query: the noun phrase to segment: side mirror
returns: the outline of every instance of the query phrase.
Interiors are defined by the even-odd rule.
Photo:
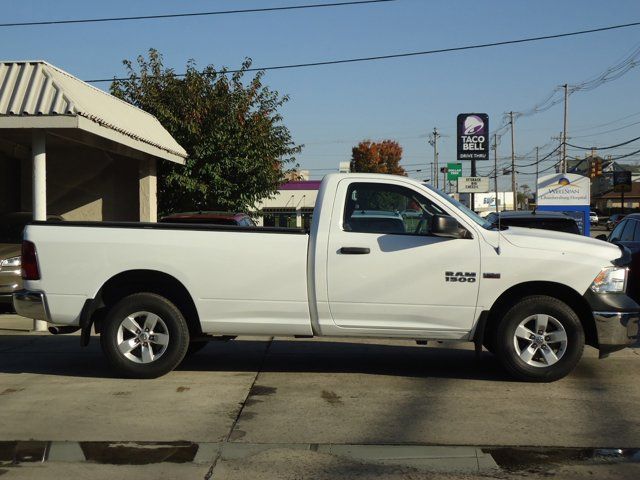
[[[432,217],[431,224],[431,234],[436,236],[445,237],[458,238],[460,237],[459,230],[459,225],[456,219],[448,215],[443,215],[437,214]]]
[[[599,234],[601,235],[597,235],[595,238],[599,240],[606,241],[607,241],[607,235],[603,234]]]

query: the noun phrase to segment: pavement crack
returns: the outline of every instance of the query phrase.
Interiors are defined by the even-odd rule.
[[[259,376],[263,369],[274,337],[270,337],[266,346],[255,376],[249,388],[245,397],[228,433],[225,438],[221,443],[216,456],[211,466],[205,475],[203,480],[209,480],[213,477],[214,471],[221,457],[224,444],[228,443],[242,414],[248,399],[251,396]]]

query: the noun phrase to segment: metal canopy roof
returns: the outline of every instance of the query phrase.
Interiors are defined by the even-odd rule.
[[[0,62],[0,129],[26,129],[30,128],[49,129],[70,129],[77,128],[152,156],[183,164],[187,154],[154,116],[78,79],[64,71],[44,61],[19,61],[15,62]]]

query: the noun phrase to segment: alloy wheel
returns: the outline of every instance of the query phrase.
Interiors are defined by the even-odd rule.
[[[132,314],[123,319],[118,327],[116,340],[120,353],[128,359],[136,363],[143,364],[152,363],[162,356],[166,351],[170,341],[169,331],[164,321],[157,315],[151,312],[145,311],[141,311]]]
[[[562,358],[567,348],[568,340],[566,331],[562,324],[553,316],[545,314],[534,314],[524,319],[517,327],[514,334],[513,340],[517,355],[527,364],[534,367],[547,367],[555,364]]]

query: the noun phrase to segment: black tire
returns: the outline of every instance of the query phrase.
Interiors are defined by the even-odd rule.
[[[564,377],[574,369],[582,356],[585,340],[583,327],[576,313],[565,303],[553,297],[542,295],[536,295],[523,298],[507,310],[496,331],[496,353],[501,363],[508,372],[518,380],[533,382],[551,382]],[[547,318],[549,323],[548,329],[558,330],[562,336],[561,330],[554,322],[558,322],[564,330],[566,341],[565,347],[561,348],[559,343],[546,344],[546,339],[554,340],[546,334],[536,337],[539,332],[534,332],[534,339],[530,340],[522,340],[520,337],[516,338],[516,330],[523,321],[535,315],[541,315]],[[523,359],[516,348],[520,348],[524,355],[528,355],[527,348],[536,352],[534,357],[529,360],[539,365],[533,366]],[[554,363],[545,365],[548,361],[544,355],[550,352],[559,359]],[[535,342],[545,339],[541,347]],[[536,319],[530,321],[529,325],[535,325]],[[526,347],[529,341],[531,346]]]
[[[186,354],[189,343],[189,331],[185,319],[177,307],[167,299],[159,295],[151,293],[136,293],[123,298],[109,310],[103,322],[100,337],[101,347],[110,364],[122,375],[129,378],[138,378],[147,379],[159,377],[171,371],[178,366]],[[158,332],[167,335],[165,346],[154,345],[151,339],[146,345],[151,345],[151,352],[156,347],[157,358],[151,360],[147,359],[148,363],[137,363],[123,354],[118,345],[118,333],[124,320],[138,312],[148,312],[159,317],[160,321],[157,325]],[[122,330],[133,343],[140,343],[135,334],[128,330]],[[135,347],[129,355],[134,357],[141,356],[141,347]],[[144,327],[146,315],[137,316],[135,321]]]

